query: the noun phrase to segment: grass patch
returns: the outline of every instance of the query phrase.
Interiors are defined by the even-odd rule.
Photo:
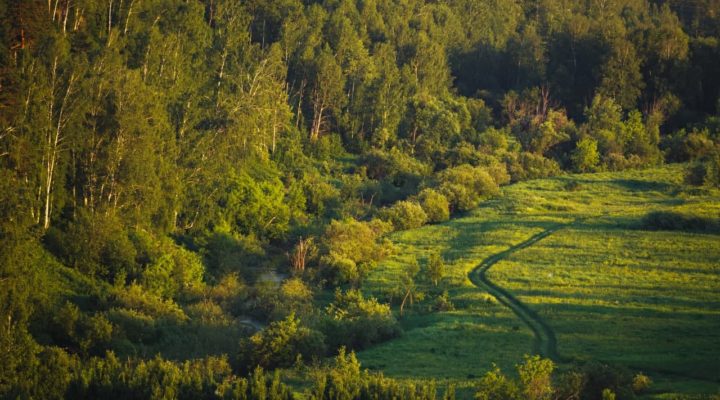
[[[510,248],[555,225],[566,225],[529,247],[513,252],[488,270],[487,277],[526,304],[555,331],[559,355],[571,361],[560,366],[561,370],[588,360],[606,361],[646,373],[655,381],[651,394],[661,399],[673,393],[694,394],[716,394],[720,384],[720,238],[710,229],[720,216],[720,194],[717,190],[693,191],[683,185],[683,165],[674,165],[649,170],[567,176],[521,183],[504,188],[503,194],[461,217],[445,223],[397,233],[392,238],[398,248],[397,254],[370,273],[364,289],[386,301],[403,265],[415,257],[422,265],[431,252],[441,252],[447,263],[446,287],[457,310],[449,312],[410,315],[403,320],[404,336],[358,354],[364,365],[398,378],[435,377],[468,384],[471,377],[482,375],[494,362],[508,372],[532,349],[533,334],[509,309],[488,299],[492,296],[468,282],[468,273],[486,258]]]

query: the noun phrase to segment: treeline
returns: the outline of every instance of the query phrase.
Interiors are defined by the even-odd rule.
[[[281,375],[277,370],[273,375],[258,367],[245,378],[234,374],[226,358],[214,357],[182,362],[168,361],[158,357],[148,360],[121,360],[111,351],[101,358],[94,357],[82,362],[76,357],[55,349],[47,349],[40,353],[40,364],[32,366],[37,370],[36,374],[16,376],[16,386],[4,393],[4,398],[81,399],[214,399],[237,400],[288,400],[299,398],[318,400],[404,399],[413,400],[454,400],[456,393],[453,383],[440,384],[431,380],[400,380],[386,377],[382,374],[362,369],[354,353],[348,353],[342,348],[332,362],[310,367],[297,366]],[[553,362],[536,356],[526,356],[524,362],[516,366],[517,378],[510,377],[495,367],[473,382],[474,398],[480,400],[539,400],[555,398],[578,398],[594,400],[635,399],[637,395],[646,392],[652,383],[651,379],[641,373],[633,375],[628,371],[601,364],[590,364],[562,373],[556,373]],[[308,376],[307,384],[301,393],[287,384],[298,373]]]
[[[507,183],[573,171],[617,170],[661,163],[692,161],[687,180],[696,184],[719,186],[720,11],[716,2],[508,0],[395,1],[205,0],[1,0],[0,13],[0,393],[25,393],[17,379],[55,351],[87,361],[111,349],[122,356],[187,358],[226,354],[236,372],[250,373],[257,365],[270,369],[335,353],[339,346],[357,349],[400,334],[390,307],[356,292],[368,271],[395,249],[384,236],[389,232],[447,220],[452,214],[469,210]],[[420,295],[415,285],[420,265],[411,265],[399,279],[393,302],[402,307]],[[342,285],[344,289],[317,308],[316,294]],[[271,269],[295,276],[281,284],[263,274]],[[453,307],[440,287],[434,298],[438,310]],[[254,334],[246,320],[249,316],[268,328]]]

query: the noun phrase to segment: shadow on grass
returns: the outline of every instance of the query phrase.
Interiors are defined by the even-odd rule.
[[[681,188],[678,185],[666,182],[640,180],[636,179],[623,179],[603,180],[581,179],[569,177],[556,178],[562,182],[575,182],[582,185],[595,185],[602,184],[614,186],[621,188],[621,189],[633,192],[660,192],[673,194],[678,192]]]

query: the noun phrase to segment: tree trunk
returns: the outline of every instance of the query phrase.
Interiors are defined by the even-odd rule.
[[[412,291],[408,290],[405,295],[402,302],[401,301],[400,310],[400,316],[402,317],[403,315],[404,307],[408,299],[411,298],[411,292]]]

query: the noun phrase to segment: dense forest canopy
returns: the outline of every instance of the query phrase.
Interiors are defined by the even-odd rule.
[[[0,335],[0,395],[46,397],[72,383],[77,396],[101,378],[81,374],[78,359],[93,373],[122,366],[109,350],[124,356],[162,356],[180,360],[228,353],[235,373],[292,365],[299,353],[306,359],[336,352],[339,346],[357,349],[399,334],[390,308],[357,292],[367,271],[394,249],[384,234],[446,220],[451,214],[469,210],[507,183],[573,171],[619,170],[669,162],[693,161],[688,179],[698,184],[717,185],[720,179],[720,2],[713,0],[325,0],[1,0],[0,5]],[[234,334],[231,346],[168,354],[168,337],[188,335],[207,342],[213,325],[222,325]],[[248,315],[269,325],[260,333],[242,340],[237,318]],[[413,302],[415,274],[411,268],[398,287],[399,300]],[[125,368],[196,368],[159,359],[128,363]],[[224,393],[252,393],[265,383],[228,380]],[[260,275],[271,269],[294,276],[275,291]],[[328,309],[313,304],[314,293],[339,288]],[[206,367],[222,375],[232,368],[226,360],[209,358]],[[57,376],[58,385],[40,384],[44,376]],[[73,364],[77,377],[61,374]],[[273,386],[278,398],[288,394]],[[279,350],[277,337],[288,339]]]

